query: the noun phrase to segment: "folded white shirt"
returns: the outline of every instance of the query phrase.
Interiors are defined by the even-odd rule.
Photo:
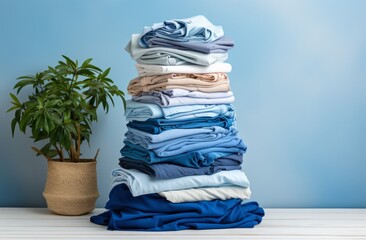
[[[224,187],[214,187],[196,188],[181,190],[170,191],[160,192],[159,195],[165,198],[169,201],[175,203],[189,202],[204,201],[209,201],[218,199],[221,200],[226,200],[234,198],[238,198],[244,200],[249,199],[251,195],[251,191],[249,187],[246,188],[234,186],[226,186]]]
[[[211,99],[216,98],[225,98],[234,96],[232,91],[222,92],[208,92],[194,91],[190,91],[185,89],[181,89],[177,88],[178,89],[169,89],[161,91],[161,93],[170,97],[182,97],[201,98],[207,98]],[[148,94],[150,93],[146,93],[144,94]]]
[[[133,196],[137,196],[154,193],[158,193],[167,191],[187,189],[195,188],[208,187],[235,186],[249,187],[249,181],[244,172],[240,170],[227,171],[223,171],[210,175],[204,175],[188,176],[177,179],[157,179],[137,170],[131,169],[118,168],[112,172],[113,179],[111,188],[112,188],[119,184],[126,184]]]
[[[231,72],[232,66],[228,63],[215,63],[207,66],[191,65],[169,66],[158,65],[136,64],[136,68],[138,72],[139,77],[156,75],[160,75],[172,73],[227,73]]]

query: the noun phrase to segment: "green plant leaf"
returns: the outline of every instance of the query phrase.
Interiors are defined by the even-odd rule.
[[[11,126],[12,136],[14,137],[15,128],[17,123],[18,123],[17,119],[14,118],[11,122]]]
[[[45,116],[45,120],[43,125],[42,128],[47,134],[50,132],[50,123],[49,119],[46,114],[45,112],[44,118]]]
[[[14,106],[10,108],[6,111],[8,112],[21,108],[18,106]]]
[[[104,79],[109,73],[111,69],[112,68],[108,68],[97,78],[102,79]]]
[[[88,64],[85,66],[83,67],[86,68],[91,69],[97,72],[101,72],[103,71],[99,68],[93,65],[89,64]]]
[[[18,99],[14,94],[10,93],[10,96],[12,100],[12,103],[16,106],[21,107],[22,105]]]
[[[49,154],[47,154],[51,147],[51,145],[52,144],[48,143],[45,145],[40,149],[41,151],[42,152],[47,155]],[[38,153],[37,156],[39,155]]]
[[[24,133],[26,133],[26,128],[28,125],[31,118],[31,116],[29,115],[24,117],[24,113],[23,115],[23,118],[20,120],[19,125],[20,130]]]
[[[41,116],[36,119],[35,126],[36,129],[39,130],[42,128],[44,121],[44,119],[43,115]]]
[[[58,155],[58,152],[56,150],[52,149],[48,151],[46,155],[50,158],[53,158]]]
[[[113,82],[110,78],[106,78],[105,76],[104,81],[112,84],[113,84]]]
[[[32,86],[35,84],[35,80],[33,79],[26,79],[28,80],[23,80],[18,82],[14,87],[14,89],[17,89],[17,93],[18,95],[20,91],[25,87],[29,85],[33,85]]]
[[[78,71],[79,76],[80,75],[89,77],[94,76],[94,72],[90,71],[92,70],[86,69],[82,69]],[[78,82],[78,84],[82,84],[82,82]]]
[[[87,59],[83,62],[81,67],[84,68],[94,59],[90,58],[88,59]]]
[[[70,67],[76,68],[76,63],[71,60],[71,59],[64,55],[61,56],[66,60],[67,65],[72,66]]]
[[[65,62],[59,61],[58,60],[59,66],[61,65],[62,66],[67,66],[67,64]]]

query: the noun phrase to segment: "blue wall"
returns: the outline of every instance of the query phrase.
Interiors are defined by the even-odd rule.
[[[10,129],[11,114],[5,113],[10,105],[8,95],[18,76],[34,73],[56,63],[62,53],[80,60],[90,57],[95,58],[95,64],[105,68],[112,67],[111,76],[119,87],[125,90],[129,80],[136,76],[133,62],[123,49],[131,34],[140,32],[144,26],[166,19],[187,17],[199,14],[207,16],[213,23],[223,25],[226,35],[236,40],[236,46],[229,54],[229,61],[233,67],[230,77],[233,90],[236,95],[236,105],[239,132],[249,147],[245,159],[245,167],[252,184],[253,198],[261,202],[264,207],[366,207],[366,14],[366,1],[226,1],[198,0],[176,1],[165,0],[145,1],[89,0],[63,1],[31,0],[0,0],[0,206],[46,206],[41,194],[46,177],[46,161],[31,151],[32,140],[18,133],[12,140]],[[91,148],[84,147],[84,156],[93,156],[97,148],[101,148],[98,164],[98,183],[101,194],[97,206],[102,207],[107,199],[111,170],[116,167],[126,123],[123,116],[122,105],[118,104],[107,116],[102,115],[98,124],[94,126]]]

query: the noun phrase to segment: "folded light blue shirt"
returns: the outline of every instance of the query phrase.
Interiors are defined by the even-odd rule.
[[[141,103],[130,100],[128,100],[126,104],[126,108],[125,115],[127,121],[131,121],[135,120],[140,121],[145,121],[150,118],[162,118],[180,120],[186,120],[194,118],[205,117],[216,117],[220,115],[228,117],[234,117],[234,107],[230,104],[206,104],[188,105],[169,107],[161,108],[159,105],[147,103]]]
[[[233,95],[229,96],[221,97],[211,97],[211,94],[216,96],[216,92],[212,93],[206,93],[207,97],[199,97],[185,96],[181,96],[173,97],[163,92],[157,91],[153,91],[151,92],[143,92],[141,95],[132,97],[133,101],[145,103],[153,103],[158,105],[162,107],[166,107],[186,105],[219,104],[229,104],[233,103],[235,99]]]
[[[147,194],[168,191],[185,189],[205,187],[237,186],[244,187],[249,187],[250,184],[248,179],[244,172],[240,170],[226,171],[219,172],[212,175],[202,175],[190,176],[179,178],[179,182],[177,179],[157,179],[139,171],[132,169],[117,168],[112,173],[113,179],[111,189],[120,184],[126,184],[134,197]]]
[[[159,23],[155,23],[150,27],[145,27],[139,41],[140,46],[145,48],[149,47],[148,42],[150,39],[154,37],[176,41],[187,42],[191,41],[200,42],[212,42],[224,36],[224,32],[222,26],[216,26],[211,23],[207,18],[201,15],[196,16],[184,19],[177,19],[167,20],[163,22]]]
[[[143,103],[139,103],[131,100],[127,100],[129,101],[126,101],[126,109],[125,113],[126,119],[128,121],[136,120],[139,121],[144,121],[150,118],[160,118],[164,117],[163,111],[162,111],[161,107],[155,104]]]
[[[220,53],[213,53],[207,54],[199,52],[192,51],[188,51],[164,47],[144,48],[138,45],[138,40],[141,35],[133,34],[130,41],[125,48],[125,49],[131,56],[135,61],[141,64],[162,65],[172,66],[181,65],[193,65],[191,64],[206,66],[216,63],[221,63],[225,61],[228,57],[228,52]]]

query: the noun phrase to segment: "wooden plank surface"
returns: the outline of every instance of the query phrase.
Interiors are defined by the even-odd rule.
[[[224,240],[237,239],[352,239],[366,239],[366,209],[266,209],[266,215],[261,224],[252,229],[233,229],[211,230],[189,230],[173,232],[143,232],[121,231],[107,231],[105,227],[96,225],[89,222],[89,218],[92,214],[83,216],[69,217],[55,215],[43,208],[0,208],[0,239],[142,239],[146,240],[151,239],[161,240],[170,239],[183,239],[187,240],[192,239],[220,239]],[[97,214],[104,211],[103,209],[96,209],[93,214]]]

